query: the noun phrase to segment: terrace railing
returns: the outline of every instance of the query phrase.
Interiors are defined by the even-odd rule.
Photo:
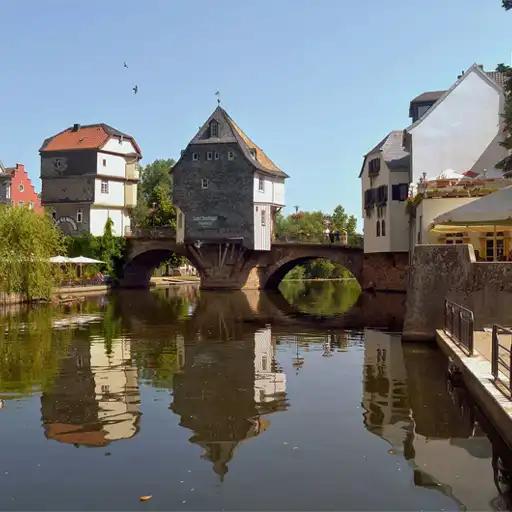
[[[448,300],[445,300],[444,329],[445,333],[461,348],[470,356],[473,356],[474,350],[474,315],[472,311],[460,305]]]
[[[494,323],[492,331],[491,367],[491,371],[495,382],[499,383],[505,386],[509,394],[512,394],[512,374],[511,370],[512,366],[512,352],[511,348],[512,338],[512,329],[503,327]]]

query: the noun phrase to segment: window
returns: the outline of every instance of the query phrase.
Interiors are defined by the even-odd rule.
[[[385,222],[384,218],[381,222],[381,236],[386,236],[386,228]]]
[[[201,183],[201,188],[204,189],[208,189],[208,187],[209,183],[207,178],[202,178]]]
[[[379,206],[383,206],[387,204],[388,194],[388,186],[386,185],[382,185],[377,188],[377,205]]]
[[[11,188],[9,184],[7,185],[6,186],[6,199],[10,199],[11,195]]]
[[[228,160],[234,160],[234,152],[232,151],[228,151]]]
[[[192,154],[192,160],[194,161],[198,161],[199,159],[199,154],[195,152],[193,153]]]
[[[417,117],[418,119],[422,117],[430,108],[430,105],[419,105],[417,108]]]
[[[214,155],[214,159],[217,160],[219,160],[220,157],[219,152],[216,151]]]
[[[380,221],[378,220],[376,224],[376,236],[379,237],[380,237]]]
[[[21,182],[19,185],[19,190],[20,192],[24,192],[24,186]]]
[[[261,211],[261,226],[266,226],[266,212],[263,208]]]
[[[83,213],[82,209],[78,209],[76,215],[76,219],[77,223],[82,223],[83,219]]]
[[[107,180],[101,180],[101,193],[104,194],[108,194],[109,192],[109,184]]]
[[[375,158],[371,160],[370,160],[368,165],[369,175],[373,176],[378,174],[380,170],[380,158]]]
[[[265,182],[263,177],[259,177],[258,182],[258,189],[260,192],[264,192],[265,190]]]
[[[29,209],[33,209],[34,207],[34,203],[31,201],[29,201],[28,205]]]
[[[213,154],[210,150],[208,153],[207,151],[207,160],[212,160],[213,158]]]
[[[262,371],[268,371],[268,359],[266,355],[263,355],[261,360],[262,364],[261,363]]]
[[[406,201],[408,196],[409,185],[406,183],[402,183],[398,184],[392,185],[392,200],[401,201]]]
[[[210,123],[210,137],[218,137],[218,131],[219,126],[217,121],[216,120],[212,120]]]
[[[107,163],[106,159],[103,159],[102,162],[103,167],[106,167],[106,163]]]
[[[24,206],[24,201],[19,201],[18,204],[20,207]]]
[[[257,159],[257,155],[256,150],[255,148],[250,148],[250,153],[252,158],[255,160]]]
[[[180,212],[178,214],[178,228],[181,229],[183,228],[183,214],[184,213]]]

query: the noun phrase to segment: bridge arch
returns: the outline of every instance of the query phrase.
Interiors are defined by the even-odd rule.
[[[276,289],[288,272],[296,266],[317,259],[325,259],[341,265],[346,268],[361,282],[362,275],[363,255],[361,249],[339,246],[317,246],[305,244],[301,246],[277,247],[274,250],[277,257],[265,269],[261,278],[262,287],[268,289]]]

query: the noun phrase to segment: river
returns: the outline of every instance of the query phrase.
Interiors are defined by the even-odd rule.
[[[215,293],[188,286],[142,291],[128,291],[92,298],[73,306],[47,306],[4,312],[0,317],[0,510],[103,510],[158,509],[187,510],[316,510],[507,509],[508,497],[495,482],[498,456],[509,456],[465,391],[447,381],[447,361],[432,344],[402,343],[397,328],[403,308],[403,296],[361,296],[353,282],[284,283],[279,295],[260,292]],[[140,495],[152,498],[141,504]]]

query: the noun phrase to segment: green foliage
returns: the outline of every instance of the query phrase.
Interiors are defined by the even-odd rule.
[[[326,227],[334,231],[345,232],[349,235],[349,243],[352,236],[356,234],[357,220],[355,216],[347,214],[342,206],[338,205],[330,216],[320,211],[308,212],[299,211],[285,217],[279,212],[276,217],[276,235],[278,239],[282,239],[315,242],[325,242],[325,231]]]
[[[503,116],[504,122],[504,136],[503,141],[499,143],[508,150],[509,155],[502,160],[496,166],[501,169],[507,174],[512,174],[512,68],[503,64],[499,64],[497,70],[498,69],[505,73],[505,83],[504,87],[505,97],[505,103]]]
[[[512,0],[502,0],[502,6],[507,10],[508,10],[512,9]]]
[[[175,207],[172,204],[172,178],[170,172],[175,162],[173,159],[158,159],[153,162],[140,169],[140,182],[138,190],[138,194],[137,205],[132,214],[134,224],[138,227],[146,228],[156,226],[170,226],[175,227],[176,217]]]
[[[61,272],[59,266],[50,263],[49,258],[66,251],[62,235],[48,216],[39,214],[27,208],[6,206],[0,206],[0,292],[21,294],[26,300],[38,298],[47,298],[51,295],[52,289],[61,280]]]
[[[293,305],[302,313],[326,316],[331,316],[343,314],[351,308],[356,302],[361,292],[361,288],[356,280],[341,281],[328,281],[322,282],[306,281],[283,281],[280,286],[280,291],[289,303]]]

